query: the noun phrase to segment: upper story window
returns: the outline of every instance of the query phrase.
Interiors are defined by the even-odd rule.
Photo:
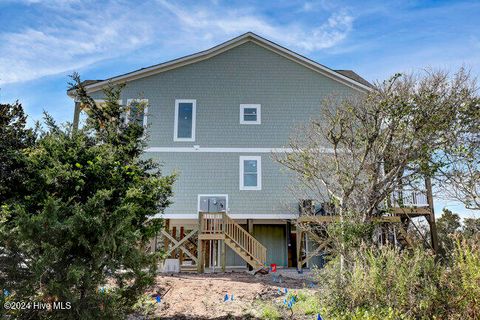
[[[145,127],[147,126],[148,104],[148,99],[127,99],[127,108],[126,123],[134,121],[141,125]]]
[[[261,190],[261,156],[240,156],[240,190]]]
[[[241,104],[240,107],[240,124],[261,124],[261,105],[259,104]]]
[[[175,111],[174,134],[174,141],[195,141],[195,135],[196,113],[196,100],[186,99],[176,99],[175,102]]]

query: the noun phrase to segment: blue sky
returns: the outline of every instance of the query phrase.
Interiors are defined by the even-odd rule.
[[[84,79],[101,79],[127,72],[205,49],[248,31],[252,31],[334,69],[353,69],[369,81],[382,80],[396,72],[410,72],[428,68],[438,68],[453,70],[463,65],[468,66],[477,77],[480,72],[480,1],[298,1],[294,0],[280,1],[170,1],[166,0],[146,1],[31,0],[19,1],[0,0],[0,102],[21,101],[32,120],[39,120],[44,109],[60,121],[71,121],[73,117],[73,103],[65,94],[69,74],[78,70]],[[472,216],[453,202],[437,201],[437,212],[445,206]]]

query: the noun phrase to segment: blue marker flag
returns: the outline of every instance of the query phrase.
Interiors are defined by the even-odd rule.
[[[317,320],[323,320],[320,314],[317,314]]]
[[[284,299],[284,305],[287,304],[287,301],[288,300]]]
[[[288,293],[288,289],[286,288],[284,288],[284,293]]]
[[[158,303],[162,302],[161,301],[161,298],[158,294],[156,297],[157,304]]]
[[[6,289],[4,289],[3,292],[4,295],[7,296],[10,294],[8,290]]]
[[[228,293],[227,293],[224,298],[224,302],[228,301],[229,298]]]
[[[230,300],[233,301],[234,299],[234,295],[232,292]]]

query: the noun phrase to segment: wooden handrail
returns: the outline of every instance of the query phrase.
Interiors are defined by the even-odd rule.
[[[266,248],[256,239],[232,219],[224,212],[217,212],[213,213],[209,212],[199,212],[200,226],[200,233],[207,234],[223,234],[241,248],[252,258],[262,265],[265,265],[266,261]]]
[[[228,237],[245,251],[249,253],[249,255],[259,263],[265,266],[266,260],[266,248],[256,239],[238,224],[226,214],[224,214],[225,228],[225,235]]]

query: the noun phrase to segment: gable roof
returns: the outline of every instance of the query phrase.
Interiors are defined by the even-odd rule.
[[[257,35],[251,32],[248,32],[209,49],[200,52],[162,63],[103,80],[85,80],[85,87],[88,93],[98,91],[110,83],[114,84],[117,83],[126,82],[156,74],[197,62],[208,59],[226,51],[241,45],[247,42],[252,42],[275,53],[315,71],[321,74],[355,89],[359,91],[364,92],[371,90],[371,84],[351,70],[334,70],[305,57],[275,43]],[[68,92],[69,96],[73,92]]]

